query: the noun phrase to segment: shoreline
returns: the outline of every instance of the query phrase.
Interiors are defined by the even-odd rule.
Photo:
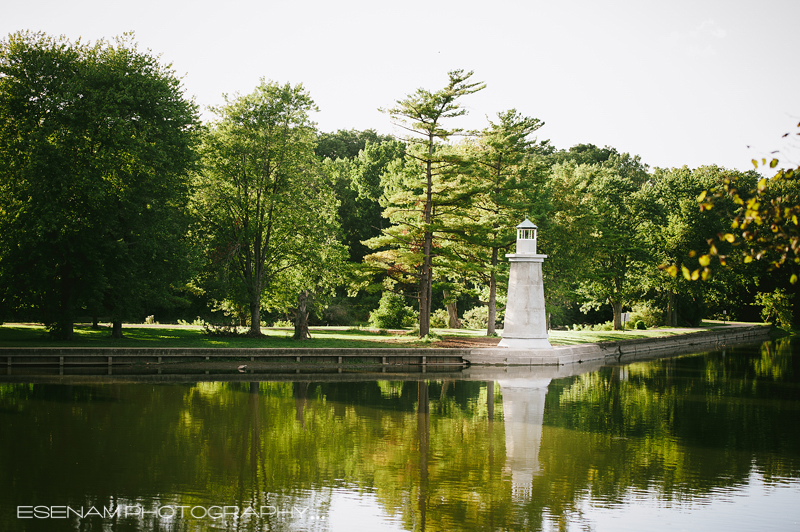
[[[723,348],[729,345],[759,341],[769,337],[771,325],[737,325],[698,330],[678,335],[591,343],[530,350],[494,347],[484,348],[246,348],[129,347],[36,347],[30,348],[0,347],[0,367],[5,367],[9,375],[12,368],[33,366],[57,368],[107,367],[110,375],[112,368],[175,365],[223,365],[235,368],[243,363],[266,368],[292,368],[297,370],[313,368],[332,368],[381,367],[385,369],[401,366],[469,367],[474,366],[561,366],[600,360],[612,362],[630,361],[655,355],[696,350],[704,347]]]

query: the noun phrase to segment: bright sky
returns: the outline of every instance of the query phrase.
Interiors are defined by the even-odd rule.
[[[782,161],[800,164],[800,137],[788,144],[781,134],[800,131],[800,73],[796,32],[800,17],[800,0],[499,0],[407,0],[399,3],[370,0],[248,0],[206,1],[30,0],[5,3],[0,20],[0,35],[26,29],[90,41],[134,30],[139,45],[160,54],[183,77],[186,90],[203,107],[222,103],[222,94],[251,93],[261,77],[280,82],[303,83],[321,110],[315,118],[321,131],[370,128],[391,134],[391,124],[377,108],[388,107],[420,87],[435,91],[446,84],[448,70],[474,70],[474,80],[486,82],[488,88],[463,100],[470,113],[461,126],[481,128],[500,111],[512,108],[546,122],[538,138],[549,138],[559,149],[586,142],[637,154],[652,167],[715,164],[729,168],[752,169],[750,160],[780,148]]]

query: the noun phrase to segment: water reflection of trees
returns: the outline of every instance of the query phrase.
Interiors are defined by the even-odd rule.
[[[192,385],[110,385],[86,386],[0,385],[0,413],[4,428],[0,437],[0,477],[14,489],[6,505],[29,504],[31,497],[54,504],[105,504],[118,497],[146,497],[158,493],[162,504],[230,504],[242,507],[274,504],[278,500],[315,505],[314,511],[326,513],[333,489],[347,489],[373,493],[387,514],[397,517],[408,530],[539,529],[546,520],[564,526],[586,496],[608,503],[619,502],[632,492],[651,492],[667,500],[703,495],[719,487],[744,484],[754,469],[767,479],[799,477],[796,364],[788,344],[779,342],[751,350],[734,350],[613,367],[553,382],[536,394],[544,404],[541,427],[525,427],[537,417],[519,417],[523,425],[512,431],[513,412],[503,413],[503,400],[516,409],[509,387],[479,382],[203,383]],[[524,467],[532,474],[523,477],[530,489],[513,490],[514,470]],[[0,529],[21,529],[3,510]],[[272,530],[288,529],[290,522],[274,520],[268,523]],[[539,447],[514,455],[507,445]],[[239,530],[258,529],[257,522],[239,523]]]
[[[796,446],[800,432],[797,424],[788,421],[797,417],[798,398],[797,383],[792,378],[792,359],[787,344],[764,344],[760,349],[740,349],[608,368],[555,383],[551,386],[545,418],[548,431],[543,443],[542,460],[548,462],[553,475],[560,476],[557,471],[568,472],[575,492],[585,490],[594,497],[614,502],[633,490],[653,490],[666,499],[689,497],[710,492],[717,487],[746,484],[753,469],[765,477],[797,477],[800,473],[800,461],[788,457],[797,457]],[[770,359],[770,368],[783,368],[779,371],[762,371],[764,358]],[[577,452],[579,448],[592,449],[590,453]]]

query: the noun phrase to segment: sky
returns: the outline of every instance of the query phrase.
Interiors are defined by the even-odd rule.
[[[388,117],[379,111],[421,88],[434,91],[445,87],[448,70],[474,70],[473,80],[486,82],[487,88],[460,101],[469,114],[450,125],[480,130],[500,112],[512,108],[546,123],[537,133],[561,150],[585,142],[639,155],[651,168],[711,165],[743,170],[753,168],[751,159],[777,156],[783,165],[800,165],[800,96],[796,28],[800,20],[799,0],[495,0],[491,3],[468,0],[407,0],[403,2],[294,0],[250,0],[206,1],[29,0],[6,3],[0,11],[0,37],[25,29],[89,42],[133,31],[140,48],[152,50],[181,77],[187,94],[200,105],[204,121],[215,117],[207,107],[224,103],[223,96],[252,93],[260,79],[304,85],[321,110],[313,116],[320,131],[375,129],[380,133],[395,133]]]

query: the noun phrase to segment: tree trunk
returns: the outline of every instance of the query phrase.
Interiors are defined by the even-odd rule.
[[[622,305],[621,301],[610,301],[613,309],[613,330],[622,330],[621,313],[622,309]]]
[[[112,338],[120,339],[124,338],[122,330],[122,320],[114,320],[112,323]]]
[[[427,336],[430,331],[430,321],[432,290],[432,246],[433,234],[427,229],[432,219],[432,203],[433,199],[432,182],[433,135],[429,139],[428,153],[429,157],[426,163],[426,198],[423,217],[426,228],[424,235],[423,254],[423,260],[420,284],[420,309],[419,322],[420,328],[419,335],[421,338]]]
[[[668,303],[666,317],[666,325],[673,327],[677,326],[677,315],[675,307],[675,296],[674,292],[670,289],[668,297]]]
[[[57,317],[56,328],[56,335],[59,339],[68,340],[72,340],[73,336],[74,324],[72,312],[72,288],[71,269],[68,263],[60,267],[61,281],[60,292],[60,312]]]
[[[251,337],[258,337],[262,336],[260,328],[260,290],[254,290],[254,293],[249,296],[251,300],[249,305],[250,309],[250,328],[248,334]]]
[[[459,329],[461,326],[460,320],[458,319],[457,310],[457,304],[455,298],[446,303],[446,307],[448,314],[448,327],[452,329]],[[450,298],[450,294],[447,290],[443,290],[443,294],[446,301]]]
[[[305,429],[304,410],[308,400],[308,389],[311,382],[293,382],[293,394],[295,402],[296,412],[296,419],[300,424],[303,429]]]
[[[298,340],[306,340],[311,338],[311,337],[308,327],[308,317],[307,304],[309,292],[307,289],[300,292],[298,299],[298,306],[295,315],[295,326],[293,339]]]
[[[251,302],[250,307],[250,329],[248,335],[252,337],[256,337],[261,336],[260,325],[260,303],[252,304]]]
[[[490,278],[490,288],[488,306],[487,336],[492,336],[496,335],[495,325],[496,319],[496,295],[497,289],[496,272],[496,268],[498,261],[498,248],[492,248],[492,252]]]
[[[420,284],[419,324],[420,327],[419,336],[424,337],[428,335],[430,331],[430,321],[432,285],[432,273],[430,251],[432,247],[432,234],[426,232],[424,238],[424,253]]]

